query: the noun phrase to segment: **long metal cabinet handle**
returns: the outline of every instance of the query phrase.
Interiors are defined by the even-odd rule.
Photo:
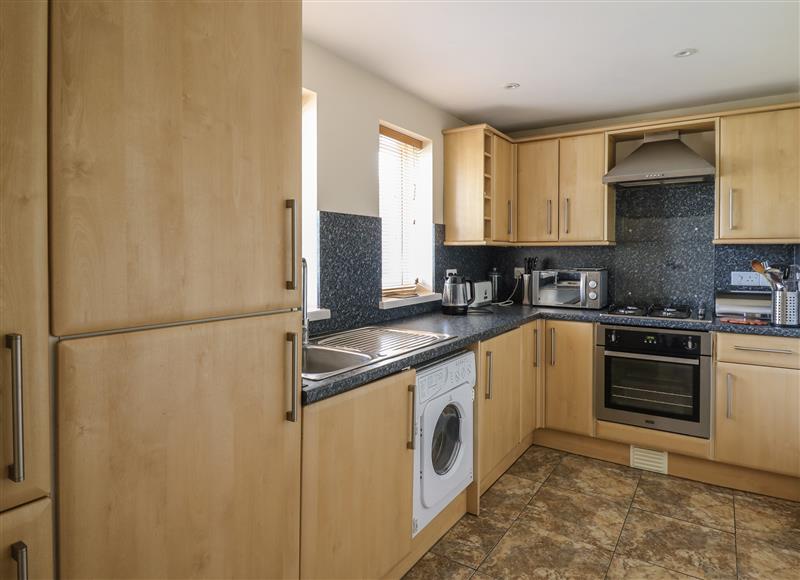
[[[539,366],[538,353],[538,329],[534,328],[533,330],[534,336],[534,360],[533,364],[534,368]]]
[[[767,348],[747,347],[742,346],[734,345],[733,350],[758,352],[780,354],[786,354],[788,355],[795,354],[795,352],[789,349],[771,349]]]
[[[569,232],[569,216],[570,202],[570,198],[566,197],[565,200],[565,210],[564,223],[565,233],[568,234]]]
[[[295,290],[297,286],[298,273],[297,275],[299,249],[298,248],[299,241],[298,236],[298,225],[299,213],[297,210],[297,201],[294,199],[287,199],[284,206],[291,211],[291,279],[286,282],[286,290]]]
[[[726,387],[727,391],[726,396],[726,418],[731,419],[733,416],[733,374],[728,373],[726,377]]]
[[[493,396],[493,354],[490,350],[487,354],[487,388],[485,398],[491,400]]]
[[[552,202],[549,198],[546,203],[547,205],[547,231],[548,235],[552,234]]]
[[[11,549],[12,558],[17,562],[17,580],[28,580],[28,547],[24,542],[19,541],[12,544]]]
[[[731,230],[735,229],[734,220],[734,190],[731,186],[729,189],[729,229]]]
[[[18,334],[7,334],[6,339],[6,348],[11,349],[11,379],[13,430],[13,464],[8,467],[8,478],[18,483],[25,481],[25,464],[24,453],[23,380],[22,369],[23,365],[22,344],[22,336]]]
[[[297,333],[288,332],[286,335],[287,342],[291,343],[292,354],[291,359],[292,368],[291,375],[291,385],[290,389],[291,399],[291,405],[290,409],[286,414],[287,420],[291,422],[297,422],[298,418],[299,397],[298,378],[298,365],[300,357],[298,351],[299,342]]]
[[[550,328],[551,342],[551,358],[550,362],[551,366],[555,366],[556,362],[556,332],[555,328]]]
[[[507,201],[507,214],[508,218],[507,227],[507,234],[510,235],[512,234],[512,205],[511,200]]]
[[[410,433],[410,437],[407,443],[407,448],[413,450],[416,448],[416,399],[416,385],[410,384],[408,386],[408,390],[411,394],[411,410]]]

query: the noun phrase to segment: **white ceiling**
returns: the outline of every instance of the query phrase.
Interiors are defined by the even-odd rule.
[[[304,1],[304,35],[316,43],[468,122],[486,122],[507,131],[800,91],[800,2],[578,2],[358,2]],[[698,49],[696,56],[674,59],[673,52],[689,47]],[[513,92],[502,88],[511,81],[522,85]]]

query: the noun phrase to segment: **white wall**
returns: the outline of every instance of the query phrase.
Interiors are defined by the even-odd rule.
[[[443,129],[465,125],[462,121],[388,82],[361,69],[308,40],[303,41],[303,87],[317,93],[318,153],[318,210],[372,216],[379,216],[378,177],[378,134],[379,122],[386,122],[431,140],[433,157],[433,217],[435,223],[443,223]]]

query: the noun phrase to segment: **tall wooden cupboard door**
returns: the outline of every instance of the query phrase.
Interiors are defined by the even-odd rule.
[[[545,426],[549,429],[561,430],[591,436],[594,432],[593,399],[593,377],[594,333],[592,324],[579,322],[547,320],[545,324],[546,340],[545,365]]]
[[[598,241],[606,239],[606,186],[601,182],[605,171],[605,137],[603,133],[571,137],[559,139],[559,162],[560,228],[559,239],[563,241]]]
[[[492,202],[493,206],[492,217],[492,241],[509,241],[513,239],[514,231],[514,209],[513,205],[514,191],[515,146],[511,143],[500,137],[493,135],[492,158]]]
[[[479,399],[478,411],[479,439],[479,473],[482,489],[486,489],[494,482],[486,479],[498,475],[492,472],[520,440],[520,402],[523,331],[519,328],[480,343],[480,366],[481,374],[476,395]]]
[[[0,513],[0,579],[20,578],[27,580],[49,580],[54,578],[53,557],[53,541],[52,526],[53,516],[50,498],[44,498],[6,512]],[[27,569],[27,576],[22,572]]]
[[[720,122],[720,195],[719,228],[720,238],[734,240],[740,239],[800,241],[800,109],[785,110],[723,117]]]
[[[800,370],[717,362],[715,416],[716,422],[715,457],[717,461],[800,477]]]
[[[322,579],[382,578],[411,551],[413,480],[412,418],[414,413],[412,395],[409,387],[415,384],[414,370],[387,377],[363,387],[304,408],[302,507],[302,545],[301,578]]]
[[[47,214],[47,2],[0,2],[0,165],[0,489],[0,511],[46,496],[51,487],[50,396],[48,338]]]
[[[542,321],[534,321],[522,326],[522,355],[521,378],[520,407],[520,440],[529,435],[537,428],[538,407],[539,377],[542,361],[541,337],[542,331]]]
[[[517,145],[517,229],[516,242],[558,241],[559,219],[558,215],[559,203],[559,140],[553,139],[540,141],[525,142]]]
[[[288,419],[294,387],[299,388],[297,338],[300,332],[300,313],[288,313],[61,341],[58,346],[59,512],[60,568],[62,578],[297,578],[299,558],[301,424]]]
[[[160,2],[65,0],[53,4],[51,18],[51,213],[52,331],[58,336],[272,310],[299,305],[301,78],[301,2]]]

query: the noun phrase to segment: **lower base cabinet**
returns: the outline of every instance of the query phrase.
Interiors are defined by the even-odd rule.
[[[294,368],[291,337],[300,338],[300,313],[288,313],[61,341],[58,345],[59,557],[61,578],[295,578],[299,575],[301,422],[289,420],[293,382],[299,387],[298,369]]]
[[[520,401],[522,381],[522,361],[523,329],[518,328],[480,343],[478,368],[479,372],[475,397],[478,399],[478,428],[479,432],[478,471],[481,489],[487,489],[493,482],[487,479],[495,469],[520,441]]]
[[[800,476],[800,370],[732,363],[718,362],[716,374],[716,416],[715,459],[721,462],[794,476]]]
[[[580,322],[547,320],[545,325],[546,343],[545,362],[545,426],[549,429],[566,431],[582,435],[593,436],[594,432],[593,401],[593,388],[594,328],[593,324]]]
[[[415,384],[414,370],[400,373],[307,407],[303,408],[302,503],[301,577],[327,579],[382,578],[411,551],[413,485],[413,450],[410,446],[414,413],[411,386]]]
[[[52,504],[48,497],[2,513],[0,517],[0,579],[21,578],[33,580],[46,580],[54,577],[53,556]],[[27,570],[27,576],[22,571],[25,566]]]
[[[539,426],[538,422],[539,408],[538,402],[539,388],[539,378],[542,361],[541,343],[543,322],[539,320],[522,326],[523,339],[522,355],[520,410],[520,440],[531,434]]]

